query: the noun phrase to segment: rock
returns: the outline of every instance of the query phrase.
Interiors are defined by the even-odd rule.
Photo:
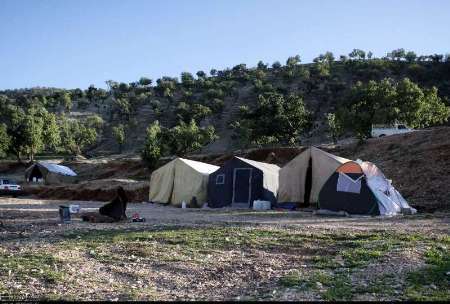
[[[434,284],[430,284],[430,288],[434,289],[435,291],[437,288],[438,287]]]
[[[323,288],[323,284],[319,282],[316,282],[316,286],[318,289],[322,289]]]

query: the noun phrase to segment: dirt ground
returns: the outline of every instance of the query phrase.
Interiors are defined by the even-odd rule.
[[[448,213],[422,214],[389,218],[371,217],[326,217],[307,212],[254,211],[246,209],[185,209],[146,203],[132,203],[127,206],[128,217],[137,212],[147,219],[145,223],[124,222],[103,224],[83,223],[77,215],[69,224],[58,223],[58,205],[78,204],[85,211],[96,211],[104,202],[97,202],[35,199],[36,198],[0,198],[0,299],[145,300],[407,300],[449,300],[449,275],[450,217]]]

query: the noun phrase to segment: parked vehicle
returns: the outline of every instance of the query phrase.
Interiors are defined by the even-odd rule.
[[[395,123],[397,124],[385,125],[387,124],[379,125],[381,124],[376,125],[372,125],[372,129],[371,134],[372,137],[382,137],[396,134],[400,134],[412,132],[414,131],[413,129],[409,128],[404,124],[400,123]]]
[[[5,195],[3,194],[16,196],[22,193],[22,189],[20,185],[10,179],[4,178],[0,178],[0,194]]]

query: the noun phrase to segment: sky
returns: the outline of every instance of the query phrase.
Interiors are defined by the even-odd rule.
[[[164,0],[0,0],[0,89],[9,89],[33,87],[87,88],[91,84],[104,88],[106,79],[124,82],[135,81],[144,76],[155,80],[163,76],[178,76],[184,71],[195,73],[200,70],[222,69],[244,63],[250,67],[256,65],[259,60],[271,64],[275,61],[285,62],[288,57],[299,54],[303,62],[310,62],[318,55],[330,50],[337,56],[347,54],[355,48],[371,51],[379,58],[394,49],[401,48],[414,51],[418,54],[450,53],[450,0],[329,0]]]

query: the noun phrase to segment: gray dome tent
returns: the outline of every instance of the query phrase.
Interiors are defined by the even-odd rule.
[[[394,215],[402,213],[411,214],[417,213],[415,209],[410,207],[409,205],[399,192],[392,186],[391,181],[387,179],[378,167],[372,163],[358,160],[348,162],[338,167],[332,175],[328,179],[322,188],[319,195],[319,208],[334,211],[344,211],[350,214],[375,215]]]
[[[76,182],[77,174],[73,170],[68,167],[52,163],[39,161],[30,166],[25,172],[25,182],[35,182],[41,180],[47,185],[51,184],[72,183]]]

